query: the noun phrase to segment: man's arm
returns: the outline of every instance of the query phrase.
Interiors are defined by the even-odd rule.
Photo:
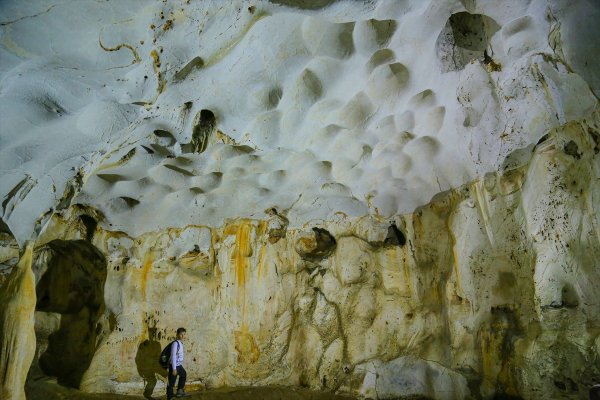
[[[175,375],[177,374],[176,364],[177,350],[180,342],[176,341],[172,344],[171,349],[171,356],[170,360],[172,368],[172,374]]]

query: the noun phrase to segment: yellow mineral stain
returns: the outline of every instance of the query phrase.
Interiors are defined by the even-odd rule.
[[[166,81],[160,69],[161,65],[160,57],[159,52],[155,49],[153,49],[150,54],[153,62],[153,67],[157,77],[158,84],[157,88],[156,93],[153,99],[149,101],[144,101],[138,102],[135,104],[143,105],[146,109],[150,109],[153,104],[155,103],[159,96],[163,93],[166,88]]]
[[[179,261],[181,266],[188,268],[194,268],[204,266],[208,266],[210,259],[209,255],[203,252],[191,251],[183,255],[182,255]]]
[[[242,363],[253,364],[257,362],[260,356],[260,351],[252,334],[249,333],[246,324],[242,324],[241,330],[234,331],[235,341],[235,348],[238,354],[238,362]]]
[[[268,226],[268,221],[262,220],[261,220],[257,228],[257,236],[260,237],[261,237],[266,234]]]
[[[456,243],[456,239],[453,232],[452,228],[452,215],[446,219],[446,228],[448,232],[451,243],[452,255],[452,266],[455,278],[455,290],[458,296],[464,298],[463,290],[461,286],[461,280],[460,271],[458,268],[459,256],[457,252]]]
[[[97,173],[121,166],[127,163],[135,154],[135,149],[133,149],[117,161],[101,165],[94,170],[93,174],[83,174],[83,183],[86,183],[90,176]],[[106,153],[102,158],[101,163],[111,157],[115,153],[121,149],[117,149]]]
[[[140,59],[139,55],[134,47],[126,43],[123,43],[111,48],[109,47],[104,46],[99,36],[98,40],[100,47],[105,51],[111,52],[113,51],[117,51],[123,48],[125,48],[129,49],[132,53],[134,57],[134,59],[131,64],[133,64],[141,62],[141,57]]]
[[[237,145],[236,141],[228,135],[219,130],[217,130],[216,133],[216,137],[217,141],[221,141],[226,144],[235,145]]]
[[[402,260],[399,259],[398,252],[393,248],[388,248],[383,251],[377,264],[381,265],[382,271],[385,277],[383,281],[385,290],[389,290],[397,292],[402,296],[405,296],[403,273],[401,267]]]
[[[316,242],[314,238],[312,237],[301,237],[298,241],[301,243],[302,247],[308,251],[316,248]]]
[[[423,211],[419,211],[413,214],[412,222],[414,233],[414,237],[418,240],[423,237],[424,237],[425,230],[422,221],[423,215]]]
[[[18,291],[18,295],[31,300],[29,301],[24,301],[16,303],[19,317],[29,317],[30,309],[32,305],[35,306],[36,298],[36,294],[35,285],[33,281],[29,279],[30,271],[32,267],[33,253],[34,246],[33,242],[28,242],[22,255],[18,262],[17,267],[26,278],[23,278],[21,286]],[[16,291],[10,294],[17,295]]]
[[[265,257],[266,245],[261,241],[259,241],[260,245],[259,255],[258,256],[257,277],[260,278],[262,274],[264,269]],[[268,221],[260,221],[257,230],[257,237],[264,237],[267,233],[268,225]]]
[[[186,20],[187,19],[189,19],[187,15],[183,9],[176,9],[174,12],[172,17],[175,22],[182,22]]]
[[[406,292],[408,295],[412,295],[413,293],[412,283],[412,279],[409,265],[406,261],[403,264],[403,269],[404,277]]]
[[[216,252],[215,249],[217,244],[219,240],[219,237],[215,228],[211,228],[211,241],[210,254],[213,261],[213,276],[216,278],[220,278],[221,274],[216,256]]]
[[[457,294],[461,297],[464,297],[463,288],[462,290],[461,283],[461,278],[460,271],[458,267],[458,263],[459,257],[457,251],[457,249],[455,245],[452,246],[452,251],[453,257],[452,264],[455,277],[455,286]],[[454,241],[454,239],[452,235],[451,236],[453,241]]]
[[[145,254],[144,260],[142,265],[141,286],[141,290],[143,298],[146,298],[146,293],[148,277],[151,268],[154,260],[154,257],[151,251]]]
[[[155,97],[154,102],[155,102],[159,95],[163,93],[166,88],[166,81],[163,77],[161,72],[158,72],[158,81],[157,93]]]
[[[442,304],[442,297],[438,286],[434,284],[426,293],[428,294],[425,295],[429,297],[429,301],[432,307]]]
[[[254,25],[257,21],[270,15],[265,12],[258,12],[253,17],[240,33],[235,37],[223,48],[218,51],[209,58],[206,63],[204,67],[209,67],[217,63],[222,60],[225,56],[231,52],[244,37],[247,33]]]
[[[524,181],[524,176],[525,172],[523,168],[518,168],[511,170],[504,173],[499,181],[499,188],[500,194],[504,196],[512,194],[518,191],[522,188]]]
[[[482,367],[482,373],[485,379],[493,382],[495,377],[494,376],[494,365],[497,360],[497,356],[492,345],[493,341],[492,335],[486,331],[482,331],[480,339],[481,341]]]
[[[223,231],[223,235],[226,236],[236,235],[239,229],[239,225],[236,223],[229,223],[224,227]]]
[[[258,263],[257,272],[257,276],[259,279],[262,275],[264,267],[266,246],[265,245],[261,245],[259,252]]]
[[[36,55],[21,47],[17,43],[12,40],[10,33],[12,29],[9,25],[4,25],[4,33],[0,42],[9,52],[21,58],[32,58],[36,56]]]
[[[365,195],[365,201],[366,199],[368,209],[372,209],[373,208],[372,201],[374,197],[374,195],[373,193],[369,193]]]
[[[157,72],[158,72],[160,68],[160,58],[159,54],[156,49],[153,49],[150,54],[151,57],[153,61],[153,65],[156,73]]]
[[[482,181],[479,181],[470,186],[475,193],[477,201],[476,204],[478,207],[483,223],[485,229],[491,246],[494,247],[495,243],[494,236],[489,218],[490,212],[487,201],[485,195],[485,189]]]
[[[517,397],[519,393],[518,386],[513,375],[510,370],[506,365],[504,365],[498,376],[498,380],[503,386],[506,394]]]
[[[250,235],[252,231],[252,225],[248,223],[243,223],[241,226],[236,236],[236,244],[238,251],[239,255],[247,258],[252,256],[253,252],[252,248],[252,244],[250,240]]]
[[[339,215],[345,219],[348,219],[349,218],[348,214],[345,214],[347,213],[340,211],[338,211],[333,214],[335,215]]]
[[[545,78],[543,73],[540,71],[539,64],[535,63],[532,68],[533,75],[537,78],[541,85],[544,91],[545,98],[547,102],[553,109],[553,110],[557,110],[557,108],[553,97],[547,82]]]
[[[33,256],[34,242],[27,242],[23,255],[9,276],[7,281],[2,285],[0,293],[0,398],[13,399],[25,398],[24,388],[27,372],[34,357],[36,342],[34,326],[34,314],[36,302],[35,279],[31,268]]]
[[[233,254],[236,276],[236,282],[240,287],[244,287],[246,282],[246,277],[248,266],[248,259],[252,254],[252,246],[250,239],[252,228],[252,223],[248,220],[243,220],[239,223],[236,235],[235,248]]]

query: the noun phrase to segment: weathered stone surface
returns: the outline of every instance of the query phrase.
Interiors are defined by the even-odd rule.
[[[8,400],[25,399],[25,380],[35,353],[35,345],[34,314],[36,301],[35,284],[34,276],[31,268],[34,243],[28,242],[17,264],[12,270],[10,275],[0,288],[0,397]]]
[[[295,248],[296,252],[300,255],[300,257],[308,261],[319,261],[329,256],[333,252],[336,247],[336,240],[327,230],[315,227],[311,229],[314,233],[302,232],[297,237]]]
[[[191,226],[133,237],[97,227],[91,243],[106,257],[105,307],[98,318],[101,332],[89,366],[81,378],[80,387],[86,391],[133,393],[148,390],[149,377],[155,376],[152,390],[161,390],[164,380],[152,361],[179,325],[188,328],[188,374],[192,387],[239,385],[300,385],[381,399],[408,396],[445,399],[507,395],[528,398],[584,395],[600,372],[597,365],[600,317],[595,282],[600,278],[594,256],[600,247],[595,231],[599,173],[592,134],[599,128],[594,118],[556,129],[533,152],[529,164],[491,176],[441,195],[414,213],[396,217],[406,233],[405,246],[390,246],[369,239],[376,230],[385,238],[386,225],[369,217],[324,224],[328,232],[334,232],[336,245],[328,258],[315,257],[308,265],[298,254],[298,241],[312,237],[310,249],[318,248],[315,236],[292,228],[274,244],[269,239],[269,221],[233,220],[218,228]],[[81,236],[86,226],[74,224],[85,210],[75,207],[51,219],[43,241],[59,235],[64,241]],[[35,256],[40,285],[53,268],[52,255],[39,246]],[[47,337],[51,320],[38,314],[38,338]],[[577,142],[581,158],[564,153],[562,143]],[[49,350],[39,349],[40,361]],[[78,295],[81,306],[87,297]]]
[[[190,388],[256,385],[299,386],[372,398],[585,398],[600,376],[600,263],[599,71],[597,63],[600,9],[590,1],[315,1],[145,2],[42,2],[0,1],[0,283],[4,305],[18,309],[2,313],[2,366],[18,396],[31,353],[36,349],[28,382],[43,392],[55,382],[85,391],[152,395],[164,389],[165,376],[155,360],[180,325],[189,330],[186,359]],[[20,288],[7,276],[29,270],[16,266],[20,249],[33,237],[36,243],[26,251],[35,281]],[[30,332],[35,317],[35,345]]]
[[[385,363],[378,360],[356,366],[355,373],[365,374],[360,393],[367,398],[387,399],[406,398],[430,398],[447,400],[464,399],[471,396],[465,377],[438,364],[417,358],[413,356],[404,356]]]

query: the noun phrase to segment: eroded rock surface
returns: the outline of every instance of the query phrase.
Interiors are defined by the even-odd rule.
[[[0,289],[0,394],[3,399],[12,400],[25,399],[24,387],[27,374],[35,353],[34,315],[36,298],[34,277],[32,269],[33,242],[28,242],[18,262]]]
[[[97,227],[89,246],[105,256],[106,281],[93,355],[77,386],[88,392],[138,393],[162,387],[161,371],[154,359],[179,325],[188,328],[188,371],[191,387],[247,385],[293,385],[382,399],[409,396],[440,399],[487,398],[500,395],[527,398],[581,397],[598,378],[600,308],[596,283],[600,277],[595,255],[600,249],[597,233],[598,161],[593,137],[599,125],[595,117],[554,130],[532,150],[529,164],[497,173],[441,195],[414,213],[395,217],[392,233],[405,237],[405,245],[388,244],[390,221],[378,217],[348,218],[335,222],[325,222],[317,229],[290,229],[275,242],[269,240],[269,220],[235,219],[220,227],[189,225],[134,237]],[[37,265],[43,271],[43,250],[52,246],[51,237],[62,237],[65,243],[86,235],[84,224],[77,224],[89,210],[75,206],[54,217],[39,242]],[[328,252],[319,252],[318,234],[335,239],[335,246],[320,246]],[[564,144],[573,141],[581,151],[579,159],[565,152]],[[82,306],[86,297],[77,295]]]
[[[164,373],[155,360],[180,325],[188,329],[186,362],[190,387],[293,386],[376,399],[583,398],[600,379],[600,250],[599,71],[597,59],[600,8],[592,1],[375,1],[87,2],[55,3],[8,1],[0,4],[0,278],[3,313],[1,368],[11,372],[2,384],[9,396],[21,396],[27,370],[30,383],[51,381],[87,392],[152,395],[164,390]]]

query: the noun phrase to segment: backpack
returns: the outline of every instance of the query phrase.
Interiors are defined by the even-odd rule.
[[[162,368],[167,369],[168,369],[171,355],[172,344],[177,342],[178,349],[176,350],[179,350],[179,343],[177,340],[173,340],[175,341],[170,342],[161,352],[159,359],[159,363]]]

